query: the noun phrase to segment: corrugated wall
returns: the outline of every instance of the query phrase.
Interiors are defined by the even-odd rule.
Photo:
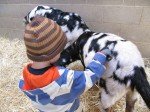
[[[0,0],[0,33],[1,37],[6,36],[12,39],[15,38],[22,38],[23,31],[24,27],[22,21],[24,16],[32,9],[36,6],[40,4],[48,5],[65,11],[74,12],[78,13],[86,22],[89,27],[94,31],[99,32],[108,32],[120,35],[121,36],[126,39],[128,39],[136,43],[136,44],[142,53],[143,57],[150,57],[150,0]]]

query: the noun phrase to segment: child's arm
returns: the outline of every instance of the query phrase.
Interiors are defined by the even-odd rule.
[[[96,53],[91,63],[86,67],[85,71],[80,71],[68,70],[68,68],[65,72],[67,78],[66,82],[68,86],[68,89],[70,89],[70,93],[75,97],[77,97],[81,95],[81,94],[89,89],[101,78],[105,71],[106,67],[104,65],[106,62],[106,55],[109,55],[108,52],[105,52],[101,53]]]

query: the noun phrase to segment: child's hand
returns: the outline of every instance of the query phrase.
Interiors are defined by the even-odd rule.
[[[105,56],[106,54],[106,60],[109,61],[112,59],[113,55],[112,56],[112,51],[108,48],[106,48],[100,51],[100,52],[104,54]]]

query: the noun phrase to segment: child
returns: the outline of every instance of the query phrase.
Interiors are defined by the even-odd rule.
[[[24,39],[28,58],[32,60],[34,62],[29,64],[24,68],[23,73],[23,79],[25,80],[20,80],[19,84],[19,88],[30,98],[34,106],[41,111],[48,112],[81,112],[79,98],[81,94],[91,88],[102,76],[106,68],[105,67],[106,59],[106,55],[111,55],[109,49],[106,49],[101,52],[95,54],[95,55],[92,61],[87,67],[85,71],[80,71],[70,70],[66,68],[52,65],[59,59],[61,51],[63,50],[67,42],[67,39],[65,35],[59,26],[53,21],[47,18],[41,17],[36,17],[33,21],[26,26],[24,35]]]

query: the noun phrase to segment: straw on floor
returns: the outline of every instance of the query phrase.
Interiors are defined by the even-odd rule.
[[[32,106],[30,102],[25,96],[18,88],[18,84],[19,80],[22,76],[22,69],[29,61],[26,56],[25,51],[25,47],[22,40],[16,39],[10,40],[7,38],[1,37],[0,40],[0,46],[1,44],[0,51],[0,112],[36,112],[38,111],[34,108]],[[83,106],[85,112],[99,112],[98,106],[99,98],[99,93],[100,89],[95,86],[87,92],[82,95],[81,98],[81,99]],[[140,96],[139,95],[140,100],[136,103],[136,106],[135,111],[138,112],[149,112]],[[114,107],[115,112],[124,112],[125,104],[124,98],[122,98],[119,102],[118,101]],[[70,68],[75,69],[82,69],[81,63],[78,61],[69,66]],[[146,71],[149,76],[149,80],[150,78],[150,63],[149,59],[145,59],[146,65]]]

